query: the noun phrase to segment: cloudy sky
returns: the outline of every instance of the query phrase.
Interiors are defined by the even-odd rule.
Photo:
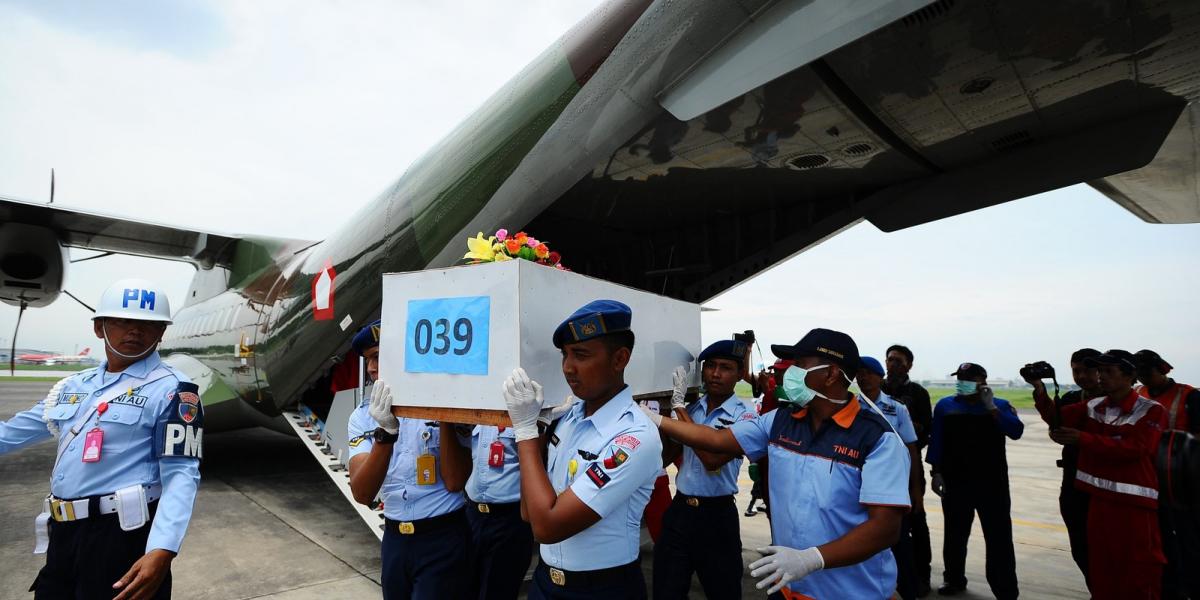
[[[597,0],[500,2],[257,2],[0,0],[0,195],[38,201],[47,199],[50,168],[57,170],[57,204],[214,231],[320,239],[402,173],[403,169],[595,5]],[[1024,362],[1046,358],[1065,370],[1070,351],[1082,346],[1156,349],[1175,365],[1178,379],[1200,383],[1199,226],[1148,226],[1089,188],[1073,187],[889,235],[864,223],[711,301],[703,323],[706,342],[752,328],[764,343],[791,343],[816,325],[841,329],[856,337],[864,354],[879,354],[893,341],[905,342],[917,352],[916,377],[942,377],[962,361],[980,362],[995,376],[1013,377]],[[182,298],[193,269],[185,265],[120,256],[75,265],[66,287],[89,302],[115,277],[138,276],[161,281],[174,298]],[[18,345],[70,352],[94,344],[85,310],[65,296],[46,309],[26,312]],[[0,342],[7,347],[18,310],[0,305]],[[811,278],[813,268],[839,264],[841,280]]]

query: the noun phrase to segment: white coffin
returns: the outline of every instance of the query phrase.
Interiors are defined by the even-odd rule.
[[[522,260],[383,275],[382,329],[380,343],[380,375],[395,391],[394,405],[427,409],[452,409],[461,419],[466,411],[499,411],[486,418],[475,415],[474,422],[501,422],[505,409],[501,391],[503,381],[518,366],[544,386],[546,406],[558,404],[571,393],[561,372],[561,355],[551,342],[556,327],[578,308],[595,299],[615,299],[630,306],[636,342],[625,378],[635,396],[670,391],[673,368],[693,362],[700,349],[700,306]],[[423,410],[405,414],[427,416],[439,414]]]

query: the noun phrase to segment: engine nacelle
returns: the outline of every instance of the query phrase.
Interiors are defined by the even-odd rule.
[[[48,228],[19,223],[0,224],[0,301],[16,306],[25,301],[29,307],[41,307],[52,303],[62,291],[68,262],[68,250],[61,243],[56,233]]]

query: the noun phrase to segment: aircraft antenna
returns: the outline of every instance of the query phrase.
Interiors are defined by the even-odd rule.
[[[53,204],[55,193],[55,175],[53,167],[51,170],[50,194],[49,199],[49,204]]]
[[[96,312],[94,308],[85,303],[66,289],[62,290],[65,294],[91,312],[94,313]]]
[[[15,326],[10,349],[10,376],[15,376],[15,350],[20,323],[23,315],[28,306],[27,300],[22,299],[20,304],[18,317]]]

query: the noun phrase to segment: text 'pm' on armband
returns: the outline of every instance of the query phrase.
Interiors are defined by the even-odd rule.
[[[155,444],[159,457],[174,457],[202,459],[203,412],[197,384],[181,382],[174,391],[168,394],[168,406],[164,415],[164,419],[160,420],[156,428]]]

